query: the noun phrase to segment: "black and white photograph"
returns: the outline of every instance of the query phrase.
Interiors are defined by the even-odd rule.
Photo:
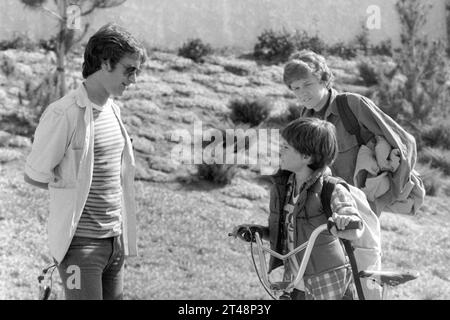
[[[256,317],[267,319],[276,315],[281,307],[273,300],[450,300],[450,0],[2,0],[0,10],[0,300],[174,300],[170,313],[186,319]]]

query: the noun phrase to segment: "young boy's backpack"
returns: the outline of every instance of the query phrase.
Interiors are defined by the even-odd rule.
[[[359,95],[351,94],[351,95],[356,97],[370,110],[371,116],[370,120],[373,126],[378,128],[383,132],[384,136],[393,149],[398,149],[401,157],[400,167],[393,173],[389,172],[390,186],[389,191],[375,200],[375,213],[379,216],[382,211],[400,212],[407,214],[415,214],[424,201],[425,193],[425,188],[419,174],[414,169],[417,153],[415,139],[393,120],[381,111],[371,100]],[[344,127],[348,133],[356,137],[359,146],[365,144],[361,134],[361,126],[357,118],[351,109],[348,101],[350,94],[340,94],[336,96],[337,109]]]
[[[359,279],[359,271],[368,270],[381,270],[381,233],[379,219],[371,208],[364,193],[359,189],[346,183],[342,178],[328,176],[324,178],[321,196],[322,206],[327,217],[328,218],[332,216],[331,207],[331,196],[337,184],[342,184],[351,194],[357,205],[357,208],[363,221],[364,227],[363,232],[361,237],[352,241],[341,239],[349,258],[359,299],[362,300],[366,299],[371,300],[381,300],[382,294],[382,289],[378,284],[367,278]]]

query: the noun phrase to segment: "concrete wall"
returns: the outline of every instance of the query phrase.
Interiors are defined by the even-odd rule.
[[[129,0],[117,8],[99,10],[86,18],[92,25],[90,34],[106,22],[117,21],[150,45],[174,48],[178,47],[188,38],[198,37],[216,47],[228,46],[249,49],[253,48],[257,37],[265,29],[305,30],[310,34],[316,34],[329,43],[352,40],[361,30],[362,24],[366,22],[368,17],[367,8],[372,5],[380,7],[381,19],[380,29],[371,30],[369,36],[372,43],[391,38],[394,44],[399,44],[400,23],[395,8],[396,0]],[[55,19],[46,13],[27,9],[17,0],[2,0],[0,6],[0,39],[10,38],[14,32],[26,32],[33,38],[47,38],[56,31]],[[422,0],[433,3],[434,7],[430,14],[425,31],[430,37],[447,38],[445,4],[447,0]],[[54,3],[50,0],[49,5]]]

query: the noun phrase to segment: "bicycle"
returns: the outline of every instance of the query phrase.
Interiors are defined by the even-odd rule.
[[[320,225],[312,233],[308,241],[300,245],[293,250],[284,255],[277,253],[264,245],[258,231],[253,233],[248,226],[246,231],[250,232],[251,237],[250,246],[252,260],[254,268],[262,285],[268,294],[275,300],[286,300],[290,291],[297,287],[303,279],[304,273],[316,240],[321,233],[325,231],[329,231],[334,226],[334,222],[330,219],[327,224]],[[283,261],[298,253],[303,250],[305,250],[297,275],[293,281],[286,281],[272,282],[269,277],[265,252]],[[382,300],[388,300],[388,291],[390,287],[394,287],[415,279],[419,277],[419,273],[412,271],[405,272],[391,271],[367,270],[358,271],[358,275],[360,279],[368,278],[382,287]],[[255,240],[260,266],[261,273],[257,268],[253,251],[253,239]],[[356,229],[361,227],[360,222],[351,222],[345,229]],[[228,234],[229,236],[238,237],[238,230]]]

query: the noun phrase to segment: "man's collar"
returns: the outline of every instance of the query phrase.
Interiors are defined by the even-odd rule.
[[[75,97],[77,105],[81,108],[85,108],[89,106],[96,109],[101,111],[104,107],[111,105],[113,99],[109,98],[104,106],[99,106],[93,103],[88,97],[87,91],[83,82],[77,89],[75,92]]]
[[[84,85],[84,83],[82,83],[76,90],[74,93],[76,102],[77,104],[80,108],[85,108],[92,104],[91,103],[88,97],[86,89]]]

